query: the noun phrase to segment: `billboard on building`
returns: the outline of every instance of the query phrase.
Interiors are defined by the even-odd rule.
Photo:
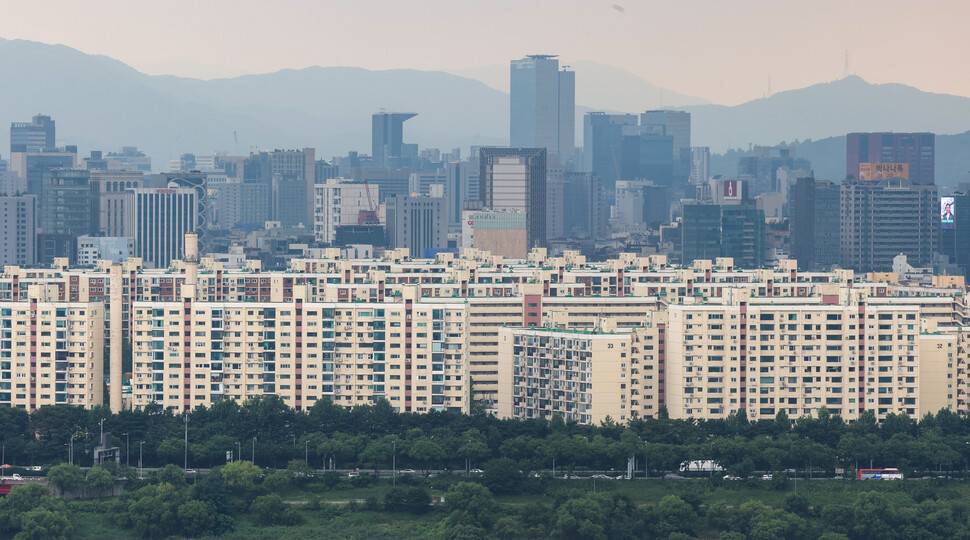
[[[741,200],[741,183],[737,180],[725,180],[723,183],[723,198],[726,200]]]
[[[895,178],[909,179],[909,163],[859,163],[859,181],[878,181]]]
[[[942,197],[940,210],[941,214],[941,227],[944,229],[954,229],[955,208],[954,197]]]

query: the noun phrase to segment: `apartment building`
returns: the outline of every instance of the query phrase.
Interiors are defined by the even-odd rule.
[[[42,406],[59,404],[79,406],[87,408],[103,404],[104,309],[102,304],[87,302],[59,302],[56,297],[56,289],[40,286],[31,286],[24,302],[3,302],[0,306],[0,406],[17,407],[32,411]]]
[[[230,341],[244,348],[232,352],[249,354],[249,345],[266,352],[262,331],[266,308],[288,313],[290,327],[296,325],[294,303],[326,305],[336,313],[368,312],[412,298],[413,304],[458,304],[461,317],[462,382],[467,393],[496,413],[500,402],[501,330],[507,327],[541,327],[554,315],[565,330],[592,332],[606,318],[620,331],[630,328],[631,367],[650,379],[633,378],[627,404],[631,415],[653,415],[667,403],[663,347],[672,350],[663,318],[683,310],[728,310],[743,292],[751,305],[774,305],[796,310],[849,305],[847,298],[864,298],[868,310],[915,309],[919,319],[947,329],[967,324],[965,287],[962,277],[936,276],[931,285],[903,283],[894,273],[799,272],[794,261],[783,260],[773,269],[739,270],[730,258],[694,261],[690,266],[669,266],[665,257],[627,254],[606,262],[589,262],[576,252],[567,251],[560,257],[549,257],[544,249],[533,250],[527,259],[511,260],[472,248],[459,257],[445,252],[432,259],[409,258],[405,250],[388,250],[381,259],[343,259],[338,249],[323,249],[320,258],[294,260],[287,271],[263,271],[258,261],[246,261],[244,267],[229,269],[211,257],[198,257],[194,247],[185,246],[190,255],[164,269],[145,268],[141,260],[133,257],[118,265],[103,260],[93,268],[69,268],[66,259],[57,259],[50,268],[4,267],[0,280],[0,305],[28,301],[31,287],[44,286],[52,302],[93,303],[106,313],[118,310],[122,316],[110,319],[119,329],[103,324],[104,342],[125,337],[142,342],[142,372],[136,369],[134,384],[141,384],[142,405],[160,394],[167,406],[185,407],[187,389],[189,406],[224,398],[243,399],[266,392],[265,372],[223,364],[223,375],[232,374],[231,387],[212,387],[226,380],[212,377],[212,356],[196,374],[195,361],[184,362],[185,332],[149,336],[150,321],[162,315],[162,327],[185,319],[185,303],[193,305],[190,316],[211,322],[216,311],[246,318],[252,309],[254,329]],[[321,385],[311,390],[301,376],[311,370],[302,364],[298,395],[295,360],[278,374],[290,376],[287,383],[274,382],[273,392],[285,397],[295,407],[305,408],[310,399],[325,395]],[[190,365],[190,378],[208,374],[208,390],[195,394],[199,381],[169,393],[170,364]],[[383,390],[358,389],[345,383],[333,387],[355,392],[349,401],[343,392],[337,402],[349,405],[394,395],[388,383]],[[155,374],[155,353],[176,345],[181,338],[183,362],[162,362],[162,373]],[[340,351],[356,354],[373,354],[366,336],[334,335],[333,339],[362,352]],[[445,404],[431,394],[426,405],[417,401],[418,389],[412,389],[411,411],[437,406],[466,407],[454,398]],[[209,339],[190,340],[192,358],[205,358]],[[787,393],[775,397],[774,408],[799,409],[809,408],[803,402],[791,404]],[[289,340],[287,353],[296,358],[297,334],[272,336],[281,346]],[[408,411],[405,386],[398,385],[394,406]],[[741,406],[740,394],[723,403],[726,415]],[[858,414],[859,402],[845,399],[843,415]],[[705,403],[691,401],[689,409],[706,409],[705,414],[723,414]],[[745,407],[749,407],[749,383],[745,374]],[[694,346],[697,337],[683,340],[683,347]],[[322,377],[322,361],[313,368]],[[340,375],[358,376],[355,370]]]
[[[139,410],[153,401],[178,412],[223,399],[243,400],[262,395],[277,395],[297,410],[305,410],[324,397],[348,408],[386,399],[397,412],[426,412],[434,410],[469,411],[466,340],[467,308],[464,302],[420,298],[415,287],[380,302],[307,302],[305,287],[296,287],[295,298],[282,302],[136,302],[134,306],[132,406]]]
[[[618,421],[655,415],[662,406],[674,418],[723,418],[743,410],[751,420],[772,419],[782,411],[792,418],[817,415],[821,407],[850,420],[871,409],[880,420],[893,413],[916,417],[944,409],[967,414],[967,328],[942,326],[936,320],[922,316],[919,305],[871,303],[865,291],[845,290],[833,299],[768,299],[753,297],[744,289],[730,291],[722,304],[673,304],[637,329],[614,328],[609,321],[589,332],[563,327],[503,328],[499,360],[498,414],[503,417],[547,418],[554,414],[583,423],[598,423],[608,417]]]

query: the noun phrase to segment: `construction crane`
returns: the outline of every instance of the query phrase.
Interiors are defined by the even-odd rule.
[[[378,213],[371,196],[369,184],[365,179],[364,183],[366,200],[368,206],[368,210],[360,210],[358,218],[358,225],[380,224]]]

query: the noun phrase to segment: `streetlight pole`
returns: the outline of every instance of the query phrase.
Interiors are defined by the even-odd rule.
[[[308,438],[305,442],[305,463],[308,467],[308,448],[309,440]]]
[[[392,440],[392,449],[393,447],[392,456],[392,485],[396,487],[396,440]]]
[[[255,435],[253,438],[252,457],[252,461],[255,466],[255,447],[257,438]]]
[[[144,444],[144,440],[139,443],[139,477],[143,477],[143,451],[142,449]]]
[[[237,440],[237,453],[235,459],[238,460],[242,460],[241,451],[241,442]]]
[[[187,429],[189,421],[188,414],[185,414],[184,417],[185,430],[184,441],[184,465],[183,469],[188,471],[187,464]]]
[[[126,467],[130,467],[130,440],[129,433],[125,432],[127,433],[124,434],[126,438]]]

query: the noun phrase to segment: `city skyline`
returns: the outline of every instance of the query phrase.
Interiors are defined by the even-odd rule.
[[[369,69],[451,70],[496,65],[525,54],[552,52],[575,61],[590,60],[624,69],[658,86],[728,105],[748,101],[772,93],[841,78],[847,71],[876,83],[899,82],[934,92],[970,96],[970,75],[927,60],[970,46],[970,39],[959,27],[970,6],[953,0],[928,4],[900,2],[815,2],[796,5],[759,1],[736,3],[695,2],[649,6],[608,2],[537,2],[515,7],[520,16],[509,18],[501,3],[469,20],[461,5],[430,1],[418,7],[377,0],[364,10],[358,4],[293,1],[262,11],[258,25],[244,4],[216,2],[180,9],[180,2],[155,6],[148,4],[118,6],[107,2],[92,2],[82,10],[70,5],[12,4],[0,26],[0,37],[65,44],[83,51],[119,59],[149,73],[172,73],[185,76],[207,72],[220,76],[270,72],[312,66],[357,66]],[[902,26],[922,36],[920,40],[879,40],[873,33]],[[365,44],[353,39],[360,27],[387,38]],[[222,20],[237,33],[211,33],[211,20]],[[336,21],[318,38],[312,30],[319,20]],[[179,40],[171,40],[166,28],[180,27]],[[471,45],[492,38],[487,48]],[[188,9],[198,16],[183,18]],[[637,54],[617,54],[621,51],[641,51]],[[22,24],[42,20],[44,25]]]

